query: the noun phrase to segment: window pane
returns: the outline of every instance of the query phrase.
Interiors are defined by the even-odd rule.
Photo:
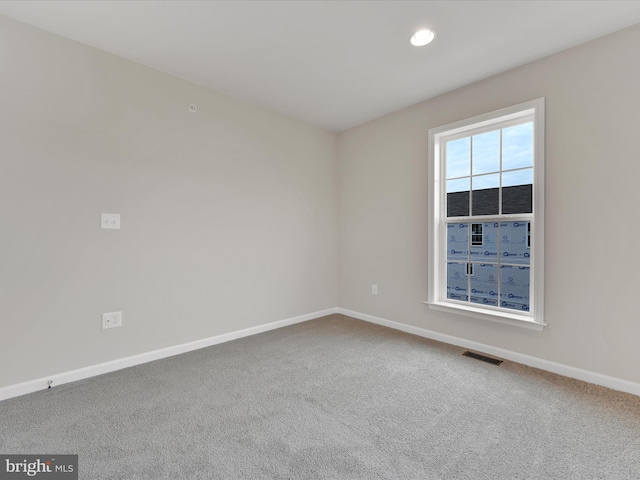
[[[524,167],[533,166],[533,122],[526,123],[502,129],[502,170],[507,170]]]
[[[470,178],[469,177],[461,179],[447,181],[447,217],[460,216],[465,216],[469,215],[469,200]]]
[[[473,136],[472,145],[472,171],[473,175],[500,171],[500,129],[482,134]]]
[[[499,172],[495,174],[483,175],[477,176],[473,176],[472,179],[473,190],[478,190],[492,188],[499,188],[500,177]]]
[[[530,269],[526,266],[516,266],[500,265],[500,306],[504,308],[528,312],[530,308],[529,303]]]
[[[501,239],[500,250],[500,263],[509,263],[521,265],[530,265],[530,249],[528,246],[528,228],[529,222],[502,222],[500,230]]]
[[[457,300],[468,301],[468,277],[466,274],[466,263],[447,262],[447,298]]]
[[[502,186],[507,187],[533,184],[533,168],[527,168],[520,170],[505,172],[502,175]]]
[[[470,137],[466,137],[458,140],[447,142],[446,147],[446,178],[452,178],[466,176],[470,176]]]
[[[482,230],[483,240],[482,245],[470,245],[469,250],[470,259],[473,261],[486,263],[491,262],[497,263],[498,257],[499,222],[486,222],[482,224]]]
[[[474,303],[496,306],[498,305],[498,265],[494,264],[474,263],[474,276],[470,278],[470,284],[471,288],[470,301]]]
[[[502,173],[502,214],[532,213],[532,197],[533,169],[525,169],[509,172]]]
[[[468,191],[470,188],[470,178],[468,177],[454,180],[447,180],[447,193],[452,193],[457,192]]]
[[[465,262],[468,261],[468,242],[469,228],[467,223],[451,223],[447,225],[447,260],[450,261],[456,260]]]
[[[472,215],[490,215],[499,213],[499,190],[500,174],[491,174],[472,177],[473,192],[472,195]]]

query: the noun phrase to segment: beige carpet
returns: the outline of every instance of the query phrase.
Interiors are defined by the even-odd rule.
[[[640,479],[640,398],[506,362],[496,367],[461,355],[463,350],[338,315],[319,319],[44,391],[0,402],[0,453],[79,454],[81,479],[364,479],[506,479],[576,479]]]

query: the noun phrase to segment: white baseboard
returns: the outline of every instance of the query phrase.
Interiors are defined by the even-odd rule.
[[[333,314],[338,313],[369,322],[434,340],[484,353],[572,378],[640,396],[640,384],[622,379],[546,360],[516,352],[405,324],[342,308],[336,307],[233,332],[111,361],[0,388],[0,401],[48,388],[50,380],[52,387],[164,358],[222,343]]]
[[[640,396],[640,384],[626,380],[554,362],[512,351],[421,328],[342,308],[336,308],[338,313],[369,322],[434,340],[470,349],[536,368],[583,381]]]
[[[41,390],[63,384],[111,372],[133,366],[199,349],[295,324],[332,314],[337,313],[337,308],[328,309],[232,332],[144,353],[49,376],[21,383],[0,388],[0,401]]]

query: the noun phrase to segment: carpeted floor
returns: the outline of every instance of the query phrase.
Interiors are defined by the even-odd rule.
[[[463,350],[338,315],[334,315],[2,402],[0,406],[0,453],[79,454],[80,479],[243,479],[422,479],[514,480],[519,479],[640,479],[640,398],[508,362],[495,366],[462,356]]]

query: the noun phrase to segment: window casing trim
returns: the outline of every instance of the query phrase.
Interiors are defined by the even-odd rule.
[[[460,315],[467,317],[472,317],[493,322],[520,327],[539,331],[541,331],[548,324],[534,321],[532,317],[516,313],[506,313],[502,311],[487,311],[489,307],[474,307],[473,304],[462,304],[454,305],[455,300],[449,300],[446,302],[433,302],[425,301],[423,303],[428,305],[430,309]]]
[[[545,326],[544,317],[544,158],[545,151],[544,130],[544,97],[438,127],[429,130],[429,162],[428,167],[431,205],[428,211],[429,238],[431,242],[428,249],[428,299],[425,303],[434,309],[539,330]],[[443,254],[446,240],[443,231],[446,227],[441,189],[446,185],[441,160],[443,141],[468,136],[472,131],[474,136],[481,132],[518,124],[533,120],[534,125],[533,206],[533,214],[455,217],[465,221],[474,222],[489,220],[493,218],[509,221],[509,219],[520,220],[526,217],[533,219],[530,236],[533,246],[531,252],[531,278],[532,292],[531,305],[533,313],[510,312],[503,309],[495,309],[487,306],[479,307],[449,299],[443,298]]]

